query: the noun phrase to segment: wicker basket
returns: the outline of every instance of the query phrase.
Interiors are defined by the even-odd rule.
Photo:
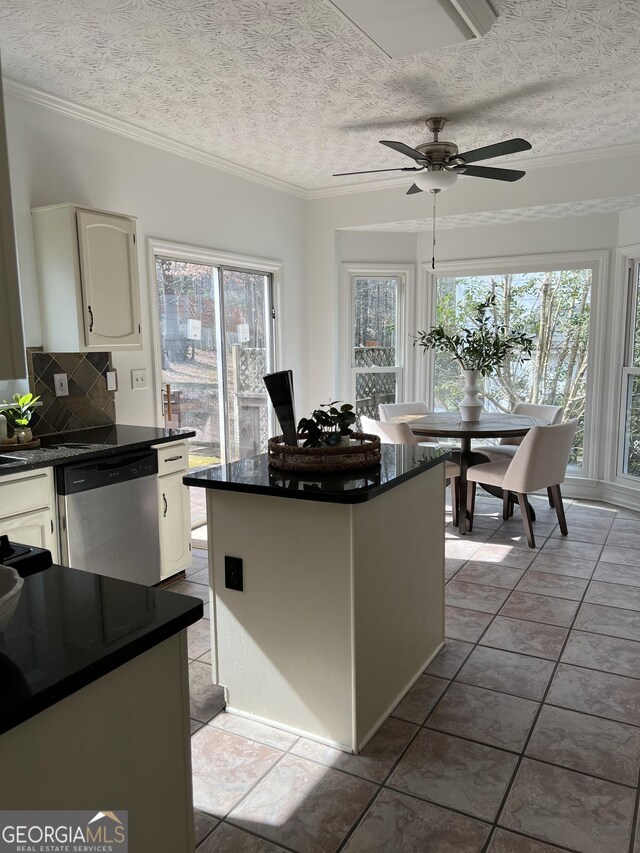
[[[330,473],[365,469],[380,463],[381,456],[379,436],[363,433],[352,433],[351,438],[360,443],[347,443],[332,447],[307,447],[285,445],[282,435],[269,439],[268,445],[269,465],[280,470],[303,472],[321,472]]]

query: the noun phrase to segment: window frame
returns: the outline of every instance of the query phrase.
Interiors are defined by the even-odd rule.
[[[422,328],[429,328],[435,321],[437,277],[468,277],[472,275],[486,275],[506,273],[525,273],[554,271],[564,269],[591,269],[592,273],[588,368],[586,389],[587,405],[585,416],[584,452],[582,468],[569,468],[567,479],[594,483],[602,478],[605,451],[604,443],[600,438],[605,393],[604,388],[606,341],[606,306],[604,298],[609,266],[609,249],[515,256],[503,256],[438,263],[435,272],[427,262],[422,263],[425,296]],[[425,354],[424,374],[429,393],[428,406],[433,407],[434,354],[430,351]]]
[[[221,297],[218,311],[224,312],[222,275],[224,270],[269,274],[271,282],[271,318],[267,328],[268,344],[272,345],[273,369],[277,371],[282,363],[282,336],[283,296],[282,263],[274,260],[226,253],[206,248],[148,237],[147,242],[147,253],[151,330],[151,352],[154,406],[158,426],[163,426],[164,420],[161,389],[162,383],[162,368],[159,301],[156,274],[156,258],[161,257],[179,261],[205,264],[219,268]],[[220,395],[220,421],[223,455],[226,450],[228,425],[228,394]],[[275,417],[270,401],[268,401],[269,434],[275,434]],[[223,352],[223,362],[226,366],[226,356]]]
[[[413,360],[409,353],[408,335],[410,331],[410,319],[413,314],[415,295],[415,265],[411,264],[343,262],[341,266],[341,292],[339,326],[340,335],[339,350],[339,369],[338,386],[340,399],[355,405],[356,378],[357,373],[396,373],[396,398],[398,402],[406,402],[413,386]],[[394,278],[398,280],[397,301],[397,320],[396,341],[397,363],[395,367],[378,367],[356,368],[354,364],[355,337],[354,280],[364,278]]]
[[[627,444],[627,433],[626,429],[628,393],[630,377],[640,376],[640,366],[633,366],[634,354],[635,330],[637,313],[640,309],[640,301],[638,297],[638,288],[640,281],[640,251],[636,251],[631,255],[626,257],[625,267],[623,301],[624,308],[623,325],[623,349],[620,367],[619,378],[620,387],[619,392],[618,437],[616,450],[615,479],[623,484],[640,489],[640,477],[624,472],[624,466]]]

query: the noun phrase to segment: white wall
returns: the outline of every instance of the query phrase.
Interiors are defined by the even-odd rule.
[[[306,368],[305,325],[306,307],[305,284],[306,201],[135,141],[13,97],[6,98],[8,140],[26,341],[31,346],[42,343],[31,229],[31,207],[66,201],[137,216],[143,337],[143,351],[114,354],[114,364],[119,373],[119,388],[116,398],[117,415],[120,423],[155,424],[159,415],[153,389],[133,392],[130,388],[130,368],[147,368],[151,382],[152,356],[150,318],[150,291],[147,264],[147,237],[154,237],[235,253],[283,261],[284,345],[284,367],[292,367],[298,384],[303,385]],[[2,396],[13,389],[0,390]]]
[[[640,208],[633,208],[620,213],[619,220],[618,245],[623,246],[637,245],[640,244]]]
[[[440,230],[437,235],[436,270],[438,261],[448,261],[534,254],[554,253],[600,249],[615,249],[618,237],[618,213],[601,215],[568,217],[535,221],[525,221],[481,227]],[[422,232],[418,235],[417,248],[418,261],[430,264],[432,255],[431,232]]]

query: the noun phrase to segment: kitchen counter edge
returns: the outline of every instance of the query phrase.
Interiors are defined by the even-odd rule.
[[[224,469],[238,464],[212,466],[194,471],[183,478],[183,482],[186,486],[200,488],[329,503],[354,504],[366,502],[439,465],[451,459],[451,454],[447,452],[437,456],[414,456],[410,467],[392,477],[385,478],[382,482],[363,483],[348,490],[341,488],[331,489],[332,483],[348,481],[375,479],[377,466],[360,471],[349,472],[341,476],[291,472],[269,469],[267,463],[267,454],[261,454],[247,461],[261,461],[262,472],[251,482],[235,479],[232,472],[230,480],[217,477]],[[283,485],[269,484],[268,480],[279,478],[283,481]],[[389,449],[393,445],[383,445],[383,471],[385,447]],[[297,480],[299,484],[298,488],[293,488],[290,483]]]
[[[190,438],[196,435],[195,429],[179,429],[173,430],[151,427],[118,424],[110,428],[96,428],[96,432],[107,429],[124,430],[129,437],[114,444],[106,443],[87,449],[72,449],[66,448],[50,449],[45,446],[29,450],[4,450],[0,444],[0,456],[13,456],[19,453],[21,461],[0,465],[0,480],[4,476],[42,468],[54,467],[95,458],[117,455],[125,451],[147,448],[151,446]],[[73,441],[74,433],[64,434],[69,441]],[[90,430],[81,431],[83,436],[89,435]]]

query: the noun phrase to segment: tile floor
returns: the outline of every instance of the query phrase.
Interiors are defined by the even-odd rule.
[[[475,533],[463,538],[447,526],[446,645],[360,756],[354,756],[224,713],[220,691],[211,685],[208,620],[189,628],[195,818],[199,853],[334,853],[481,853],[552,853],[561,849],[586,853],[640,853],[640,833],[637,828],[640,740],[640,513],[567,500],[568,539],[560,537],[547,502],[535,498],[537,549],[526,548],[519,515],[503,524],[497,500],[479,497]],[[208,598],[205,551],[197,551],[188,578],[171,588]]]

